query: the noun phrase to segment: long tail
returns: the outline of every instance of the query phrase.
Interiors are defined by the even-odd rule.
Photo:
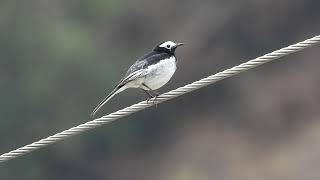
[[[95,108],[91,114],[91,117],[94,117],[98,110],[106,103],[115,95],[120,92],[124,90],[123,88],[119,88],[118,85],[114,90],[99,103]]]

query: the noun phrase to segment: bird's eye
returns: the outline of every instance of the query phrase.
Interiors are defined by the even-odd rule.
[[[170,48],[170,45],[167,45],[167,48]]]

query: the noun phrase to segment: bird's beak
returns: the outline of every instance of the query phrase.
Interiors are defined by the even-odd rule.
[[[175,47],[181,46],[185,44],[183,43],[177,43]]]

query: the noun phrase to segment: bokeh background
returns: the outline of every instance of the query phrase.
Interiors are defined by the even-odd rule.
[[[320,1],[315,0],[279,1],[257,0],[173,0],[159,1],[137,0],[126,1],[122,0],[1,0],[0,5],[0,153],[6,152],[90,120],[89,115],[95,106],[115,85],[134,61],[162,41],[171,40],[187,43],[184,47],[177,50],[178,68],[174,78],[158,92],[165,92],[215,73],[261,55],[319,34],[320,30]],[[54,180],[58,179],[69,180],[135,179],[174,180],[208,179],[226,180],[235,179],[239,180],[262,179],[285,180],[320,179],[320,100],[319,65],[320,47],[316,46],[283,58],[162,104],[50,146],[22,157],[0,164],[0,180]],[[146,95],[141,90],[131,89],[117,96],[104,106],[98,116],[104,115],[146,99]]]

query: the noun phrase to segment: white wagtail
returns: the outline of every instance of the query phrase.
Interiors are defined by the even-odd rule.
[[[153,90],[158,89],[164,85],[170,80],[174,73],[176,69],[176,62],[175,51],[177,47],[183,45],[183,43],[175,43],[171,41],[167,41],[162,43],[158,45],[150,52],[146,54],[136,61],[128,70],[126,74],[122,80],[118,84],[113,91],[98,104],[91,114],[93,117],[99,109],[109,100],[115,95],[119,93],[128,88],[140,88],[144,90],[148,95],[149,99],[160,95]]]

